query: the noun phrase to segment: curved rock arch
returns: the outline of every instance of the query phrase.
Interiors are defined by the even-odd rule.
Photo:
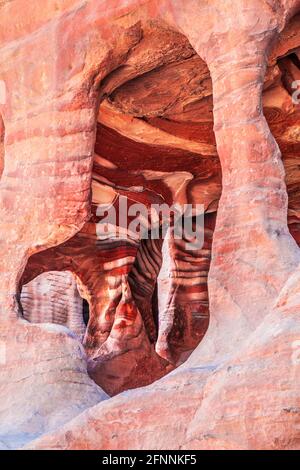
[[[299,263],[299,250],[289,233],[287,225],[287,194],[279,149],[263,116],[261,100],[264,76],[267,64],[266,56],[290,17],[299,9],[299,1],[276,2],[272,11],[269,2],[239,2],[237,10],[229,1],[224,9],[219,0],[214,0],[210,5],[210,22],[207,28],[201,28],[206,2],[168,2],[167,18],[179,22],[178,27],[186,34],[194,48],[207,62],[213,82],[215,132],[223,176],[223,188],[213,242],[213,254],[209,278],[211,320],[208,335],[183,367],[147,389],[147,395],[140,390],[112,399],[108,404],[98,405],[73,421],[60,431],[32,445],[38,447],[90,448],[124,445],[124,435],[120,431],[120,440],[111,438],[117,431],[112,424],[109,436],[99,440],[99,434],[89,425],[97,420],[97,431],[103,423],[103,437],[108,418],[123,416],[135,431],[131,436],[131,444],[138,448],[165,447],[196,448],[256,448],[296,448],[298,438],[293,423],[293,416],[285,416],[286,410],[297,407],[299,394],[295,394],[294,381],[299,368],[289,362],[292,345],[299,334],[296,311],[287,323],[281,311],[282,304],[274,306],[274,300],[297,271]],[[28,252],[15,250],[19,262],[11,269],[17,276],[2,273],[4,289],[2,305],[5,311],[15,313],[15,288]],[[279,364],[282,369],[288,363],[295,376],[290,382],[286,395],[289,407],[276,395],[282,381],[276,371]],[[259,352],[261,360],[255,370],[263,369],[263,378],[271,380],[271,390],[254,387],[257,397],[252,405],[249,397],[254,398],[253,359]],[[54,243],[46,230],[39,236],[49,244],[59,244],[67,238],[79,230],[73,213],[72,230],[63,236],[56,230]],[[254,424],[257,410],[263,415],[265,410],[263,397],[267,394],[272,403],[272,414],[264,421]],[[151,408],[152,414],[161,413],[161,432],[152,441],[149,436],[155,424],[154,417],[146,412]],[[233,397],[237,382],[248,388],[248,395],[243,399]],[[3,207],[10,207],[5,184],[10,168],[5,169],[1,195],[5,203]],[[174,399],[178,405],[176,417],[162,411]],[[164,388],[164,403],[156,404],[152,398],[160,387]],[[276,420],[283,415],[286,419],[285,434],[276,428]],[[280,352],[276,365],[269,362],[269,354],[277,348]],[[243,283],[234,281],[233,275],[238,265]],[[185,387],[189,387],[189,403],[182,403]],[[74,106],[82,104],[82,95],[73,95]],[[298,302],[297,286],[292,286],[293,302]],[[11,222],[4,210],[2,219],[6,228]],[[130,31],[130,41],[139,34],[134,27]],[[88,211],[87,200],[84,204],[82,224]],[[94,67],[86,72],[89,78],[94,80]],[[229,433],[233,422],[240,434]],[[197,22],[191,21],[189,7],[197,17]],[[219,405],[224,399],[229,401],[225,410]],[[217,413],[211,418],[211,406],[216,406]],[[139,424],[144,416],[148,417],[141,430]],[[5,125],[9,124],[9,108],[6,112]],[[4,242],[4,255],[11,255]],[[62,225],[69,228],[67,216]],[[165,432],[174,425],[174,433]],[[107,33],[105,26],[100,22],[102,31]],[[263,246],[265,251],[258,251],[258,245]],[[37,234],[31,234],[32,239],[37,240]],[[177,9],[182,6],[180,17]],[[19,220],[25,220],[23,212]],[[26,235],[25,226],[20,225]],[[181,426],[176,426],[179,419]]]

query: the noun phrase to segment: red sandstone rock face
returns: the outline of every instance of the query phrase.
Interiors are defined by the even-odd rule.
[[[14,352],[9,356],[15,376],[23,336],[30,332],[29,350],[36,366],[39,395],[49,393],[41,377],[39,355],[40,331],[44,332],[50,356],[68,351],[69,334],[59,329],[59,340],[45,327],[23,323],[17,300],[23,284],[38,283],[36,276],[48,271],[72,271],[82,297],[89,302],[89,321],[83,342],[87,358],[87,370],[96,383],[111,395],[127,389],[155,383],[97,404],[105,396],[95,384],[84,400],[86,408],[93,407],[81,414],[82,400],[76,414],[72,399],[61,415],[64,406],[63,389],[60,385],[61,363],[54,365],[57,395],[44,422],[32,422],[33,407],[16,408],[22,424],[17,434],[4,414],[0,437],[5,446],[17,447],[44,434],[38,441],[27,445],[32,448],[257,449],[299,449],[299,307],[300,215],[299,180],[299,104],[293,103],[294,83],[300,79],[299,0],[240,0],[236,2],[181,0],[116,2],[112,10],[108,3],[64,1],[55,10],[49,1],[44,10],[20,0],[1,5],[1,52],[0,79],[4,80],[7,99],[0,109],[1,287],[2,344]],[[172,226],[165,239],[149,240],[126,238],[116,241],[110,234],[99,243],[96,227],[103,221],[96,213],[97,204],[117,205],[123,196],[131,206],[135,203],[203,204],[205,211],[204,244],[201,250],[191,253],[172,237]],[[21,299],[26,319],[49,319],[51,308],[41,301],[40,285],[29,292],[41,308],[37,313]],[[80,360],[85,383],[90,383],[84,371],[84,355],[73,337],[71,367]],[[65,388],[76,403],[73,371],[66,380]],[[10,393],[11,384],[4,373],[0,395]],[[24,382],[25,400],[32,400],[31,381]],[[21,332],[11,346],[10,324]],[[25,17],[12,26],[10,17],[21,14]],[[32,401],[37,410],[45,408],[44,401]],[[52,433],[52,414],[56,426],[64,426]],[[65,296],[57,296],[57,301],[66,304]],[[185,361],[178,370],[160,378]],[[57,322],[70,326],[68,312],[66,321]]]

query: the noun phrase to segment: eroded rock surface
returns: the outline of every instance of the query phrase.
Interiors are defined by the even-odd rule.
[[[0,409],[0,448],[18,448],[33,439],[50,430],[54,430],[87,408],[109,397],[87,376],[85,353],[77,337],[62,326],[56,325],[34,325],[21,321],[10,323],[2,321],[0,329],[0,362],[1,366],[0,387],[1,402]]]
[[[84,333],[83,314],[78,310],[61,321],[61,306],[43,304],[39,279],[51,270],[61,277],[66,270],[74,275],[81,296],[89,303],[89,319],[80,355],[85,394],[77,405],[76,392],[62,413],[64,400],[60,362],[54,364],[57,395],[47,416],[54,417],[31,423],[32,408],[24,406],[20,436],[15,437],[8,415],[4,415],[1,434],[4,445],[19,446],[44,434],[28,447],[74,449],[180,449],[299,449],[299,313],[300,213],[299,130],[300,108],[295,94],[300,74],[300,0],[226,0],[120,1],[116,3],[64,1],[54,8],[50,1],[42,11],[32,2],[17,1],[1,3],[0,78],[5,83],[7,100],[0,108],[1,290],[2,345],[10,344],[13,329],[21,330],[8,363],[16,375],[23,334],[28,338],[31,357],[36,355],[34,379],[43,394],[49,391],[43,380],[38,350],[44,334],[50,356],[82,346],[61,327],[26,324],[23,320],[18,298],[22,287],[24,317],[34,322],[52,319],[73,329],[71,318],[75,319],[80,337]],[[142,236],[134,237],[119,219],[100,240],[98,230],[105,220],[96,208],[101,204],[118,208],[124,200],[129,207],[143,202],[149,215],[151,204],[201,204],[205,212],[203,231],[204,245],[198,250],[188,250],[182,240],[174,240],[172,222],[166,237],[144,240]],[[109,395],[147,385],[99,403],[105,395],[84,373],[85,363],[89,374]],[[73,396],[73,372],[65,377],[65,389]],[[68,292],[53,297],[66,308]],[[4,374],[1,395],[13,387]],[[26,285],[39,286],[29,291],[32,301],[25,305]],[[25,402],[33,383],[25,379]],[[11,24],[11,15],[23,15],[22,21]],[[117,227],[124,234],[117,240],[111,230]],[[42,398],[35,405],[39,413],[46,406]],[[70,370],[79,356],[72,351]]]
[[[75,279],[70,272],[50,272],[39,275],[27,284],[23,285],[21,295],[21,301],[24,318],[31,323],[52,323],[66,326],[80,338],[84,337],[85,327],[83,312],[83,300],[80,296]]]

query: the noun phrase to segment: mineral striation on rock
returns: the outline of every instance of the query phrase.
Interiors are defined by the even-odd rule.
[[[2,0],[0,8],[0,449],[69,449],[292,450],[300,448],[300,0],[72,0],[48,1]],[[184,228],[178,237],[178,211],[185,207]],[[152,218],[156,207],[171,209]]]

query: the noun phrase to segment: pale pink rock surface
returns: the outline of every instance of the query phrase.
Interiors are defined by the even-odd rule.
[[[44,433],[57,428],[85,409],[109,397],[87,376],[86,355],[77,337],[64,327],[52,324],[34,325],[21,320],[17,322],[2,322],[0,329],[0,365],[1,369],[0,382],[0,448],[16,448]]]
[[[0,437],[6,445],[17,446],[27,442],[29,449],[299,449],[300,378],[299,373],[299,283],[300,243],[299,142],[299,106],[292,103],[293,82],[299,79],[299,0],[207,0],[121,1],[116,3],[63,1],[56,10],[49,1],[42,11],[34,2],[17,1],[0,5],[1,49],[0,80],[5,81],[7,101],[0,109],[0,152],[2,175],[0,184],[1,316],[2,346],[12,351],[0,367],[12,367],[12,377],[19,377],[18,360],[24,334],[31,358],[38,357],[34,379],[42,393],[33,410],[43,414],[49,384],[44,379],[39,354],[43,334],[50,357],[67,357],[71,364],[79,360],[86,394],[76,399],[73,372],[60,387],[63,368],[59,359],[51,385],[57,393],[43,421],[32,422],[32,405],[13,408],[7,391],[14,388],[4,372],[1,395],[9,397]],[[171,242],[149,247],[136,243],[114,246],[110,242],[95,255],[95,205],[104,202],[114,203],[123,193],[132,201],[142,201],[147,205],[161,197],[166,202],[203,203],[209,219],[206,229],[210,243],[192,260]],[[112,393],[148,383],[138,367],[157,362],[148,384],[182,362],[196,348],[188,360],[175,371],[146,387],[125,392],[100,404],[105,395],[86,376],[85,359],[73,350],[81,346],[65,332],[53,333],[45,327],[26,324],[20,317],[18,301],[22,283],[46,271],[68,269],[78,277],[81,293],[90,303],[90,321],[84,341],[91,375]],[[10,412],[14,412],[22,424],[20,437],[11,426]],[[192,330],[193,316],[191,302],[205,319]],[[156,282],[162,286],[162,296],[156,306],[152,301]],[[26,393],[35,394],[31,378]],[[148,292],[149,302],[140,300],[143,291]],[[64,388],[75,401],[64,399]],[[11,24],[11,15],[22,20]],[[157,276],[161,265],[166,276]]]

